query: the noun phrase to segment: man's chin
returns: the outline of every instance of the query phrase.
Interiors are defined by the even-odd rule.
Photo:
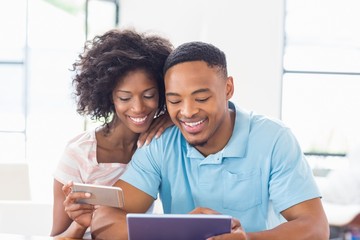
[[[208,139],[204,139],[200,138],[200,134],[191,134],[185,131],[183,130],[185,129],[180,129],[184,137],[189,144],[190,145],[194,147],[202,147],[206,145],[208,141]]]
[[[207,143],[207,141],[206,140],[200,141],[202,140],[187,140],[190,145],[194,147],[204,147]]]

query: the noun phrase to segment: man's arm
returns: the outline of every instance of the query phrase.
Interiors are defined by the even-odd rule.
[[[126,213],[145,213],[149,208],[154,201],[154,200],[151,196],[129,184],[121,180],[120,180],[115,183],[114,187],[115,186],[122,188],[124,195],[124,208],[122,209],[101,206],[96,209],[93,215],[91,226],[92,237],[95,239],[127,239],[128,235],[127,234]]]
[[[257,232],[247,233],[248,238],[249,240],[264,239],[270,240],[274,239],[278,240],[283,239],[294,239],[325,240],[329,239],[329,227],[327,219],[320,200],[319,198],[315,198],[298,204],[291,207],[283,211],[282,214],[287,221],[273,229],[261,232]]]
[[[272,229],[259,232],[249,232],[245,233],[240,222],[233,218],[231,233],[214,236],[208,239],[215,240],[228,240],[232,239],[241,240],[286,240],[290,239],[295,240],[329,240],[329,226],[319,198],[316,198],[311,200],[305,201],[289,208],[283,211],[282,214],[288,221]],[[189,213],[202,214],[219,214],[211,209],[205,208],[198,208]]]

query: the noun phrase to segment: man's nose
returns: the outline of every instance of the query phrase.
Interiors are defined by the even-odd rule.
[[[193,102],[189,101],[184,101],[184,102],[182,106],[181,111],[180,111],[182,115],[183,116],[187,118],[190,118],[198,112],[197,108]]]

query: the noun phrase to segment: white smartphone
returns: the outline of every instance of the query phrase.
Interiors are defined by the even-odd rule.
[[[91,197],[89,198],[83,198],[78,200],[77,202],[79,203],[83,203],[95,205],[112,206],[110,207],[123,208],[124,206],[124,198],[122,189],[118,187],[98,185],[93,184],[73,183],[72,191],[75,192],[86,192],[91,193]]]

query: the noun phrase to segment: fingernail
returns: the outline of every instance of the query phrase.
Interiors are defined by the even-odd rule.
[[[91,197],[91,193],[85,193],[85,197]]]

